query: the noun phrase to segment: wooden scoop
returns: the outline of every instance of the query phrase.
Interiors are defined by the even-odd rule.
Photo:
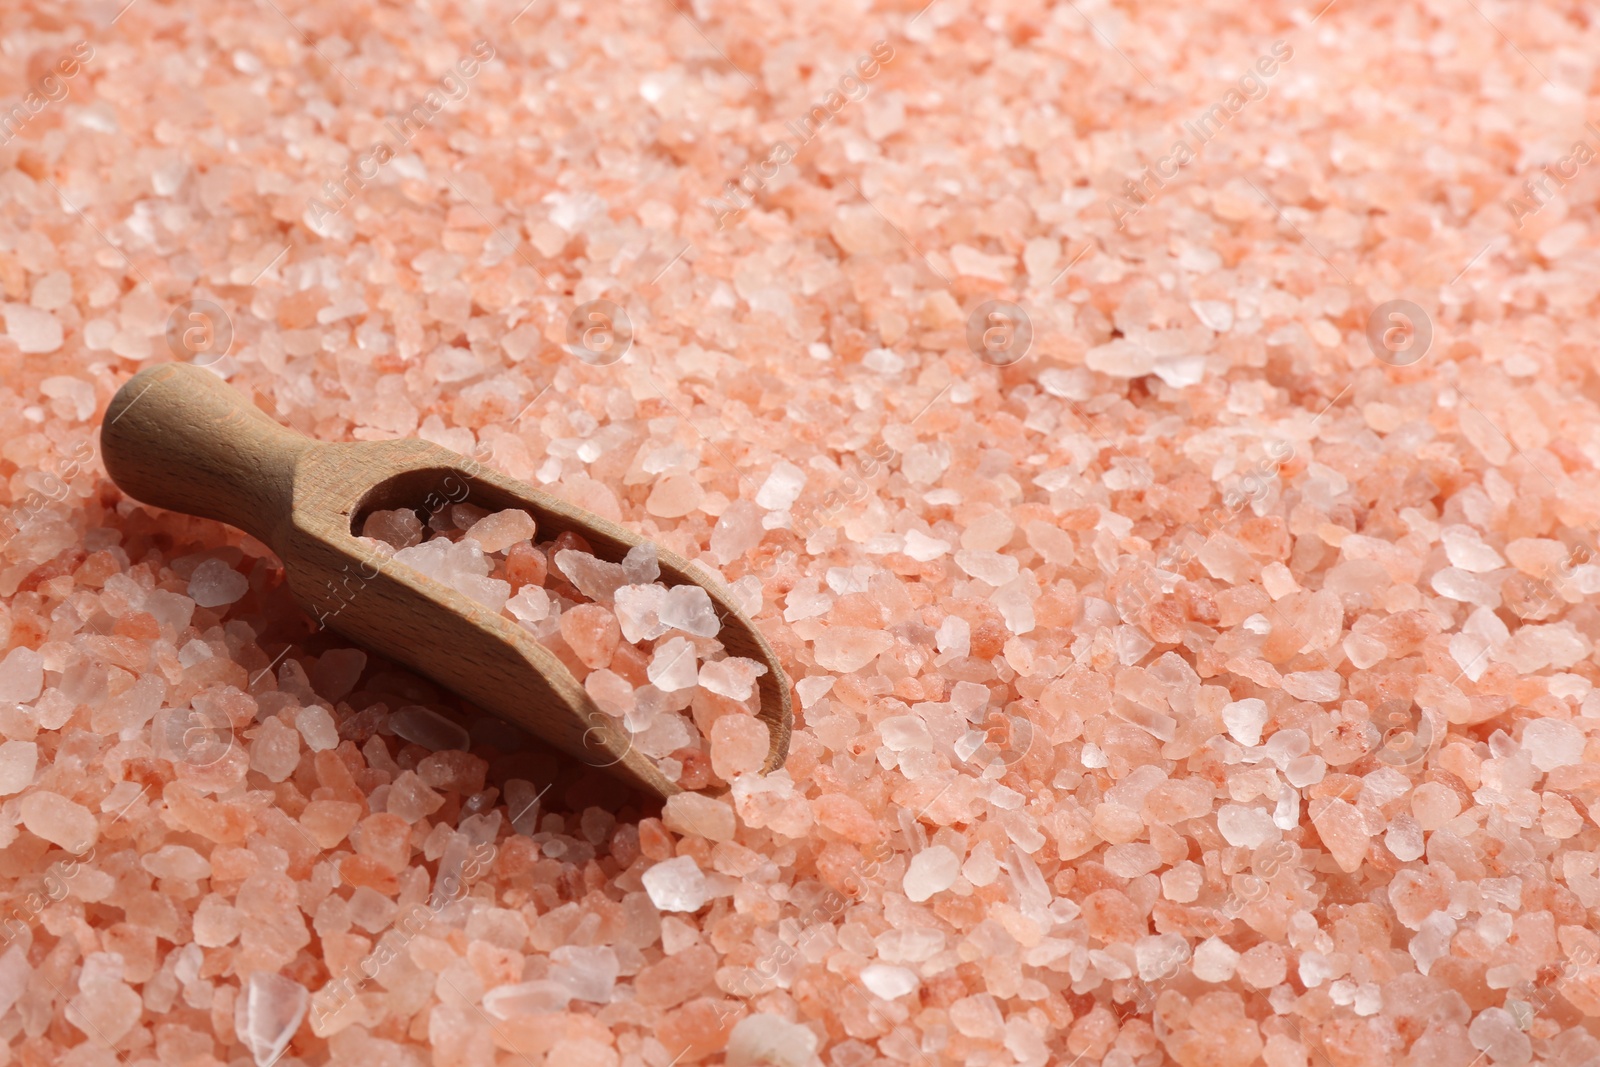
[[[562,662],[517,623],[410,567],[377,554],[355,534],[372,511],[407,507],[427,512],[462,501],[493,511],[520,507],[534,516],[541,540],[572,530],[587,540],[596,556],[616,563],[645,538],[427,441],[411,439],[378,442],[320,443],[278,424],[209,371],[189,364],[165,364],[138,372],[111,400],[101,429],[102,454],[108,471],[119,488],[147,504],[226,522],[261,540],[282,559],[289,590],[313,617],[369,649],[396,660],[566,752],[663,798],[682,791],[639,751],[621,721],[601,712]],[[762,720],[769,726],[771,745],[764,773],[783,766],[792,725],[790,688],[771,647],[722,587],[681,557],[657,546],[662,582],[704,587],[723,620],[719,639],[730,655],[755,659],[768,669],[758,681]]]

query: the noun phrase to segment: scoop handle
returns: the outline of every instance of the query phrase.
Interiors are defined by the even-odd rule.
[[[318,443],[280,425],[211,371],[190,364],[168,363],[145,369],[126,382],[113,397],[101,425],[101,452],[107,471],[120,489],[146,504],[224,522],[245,531],[277,551],[280,531],[286,529],[292,514],[295,466],[300,456]]]

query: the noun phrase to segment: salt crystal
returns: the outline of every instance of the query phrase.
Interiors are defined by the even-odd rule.
[[[949,615],[943,620],[935,634],[936,647],[941,654],[962,657],[970,655],[970,625],[961,616]]]
[[[652,903],[661,911],[697,912],[710,898],[710,885],[692,856],[682,856],[654,864],[642,874],[641,880]]]
[[[1223,720],[1231,736],[1243,746],[1252,747],[1260,743],[1262,731],[1268,719],[1268,710],[1264,701],[1256,698],[1248,698],[1243,700],[1232,702],[1222,709]]]
[[[884,631],[852,626],[833,626],[815,640],[814,650],[817,663],[825,669],[848,673],[863,669],[894,645],[894,638]]]
[[[1020,568],[1017,558],[992,551],[962,549],[955,553],[955,560],[960,569],[968,575],[997,588],[1003,586],[1017,578]]]
[[[1326,703],[1336,700],[1341,690],[1342,679],[1338,673],[1333,671],[1309,671],[1289,673],[1283,676],[1283,689],[1298,699]]]
[[[313,752],[329,750],[338,747],[339,739],[337,725],[329,711],[320,705],[311,705],[296,712],[295,725],[309,748]]]
[[[0,744],[0,796],[8,796],[20,792],[33,783],[38,763],[38,748],[36,742],[12,740]]]
[[[683,585],[668,588],[665,599],[658,610],[661,624],[670,629],[676,629],[703,637],[715,637],[720,630],[722,624],[707,591],[696,585]]]
[[[765,763],[771,746],[770,733],[765,723],[752,717],[738,714],[728,714],[718,718],[711,730],[711,761],[713,770],[722,780],[731,781],[738,775],[758,771]]]
[[[584,680],[585,690],[603,712],[621,718],[636,706],[635,689],[625,679],[608,669],[600,669],[592,672]]]
[[[508,599],[504,606],[520,621],[526,623],[536,623],[545,620],[550,615],[551,603],[548,592],[542,587],[531,584],[523,586],[516,594]]]
[[[667,602],[668,590],[660,585],[646,584],[630,584],[619,587],[615,593],[614,605],[623,638],[631,643],[653,640],[665,634],[670,627],[659,618]]]
[[[761,520],[761,509],[751,502],[739,500],[731,503],[718,519],[712,530],[709,547],[712,556],[721,567],[743,557],[758,545],[765,535]],[[655,581],[654,576],[642,581]]]
[[[6,332],[22,353],[26,354],[55,352],[62,346],[64,337],[62,323],[50,312],[19,303],[0,303],[0,315],[3,315]]]
[[[910,994],[920,987],[920,981],[914,972],[907,968],[878,963],[873,963],[863,968],[860,973],[860,981],[867,990],[876,996],[886,1000],[891,1000]]]
[[[1194,976],[1201,981],[1216,984],[1224,983],[1233,978],[1241,955],[1215,935],[1195,946],[1191,966]]]
[[[280,974],[253,972],[243,981],[238,998],[235,1002],[234,1027],[239,1039],[252,1054],[257,1067],[269,1067],[280,1057],[304,1019],[309,1001],[307,990],[297,982]]]
[[[814,1061],[818,1044],[818,1037],[810,1028],[768,1013],[757,1013],[740,1018],[728,1038],[724,1061],[727,1067],[808,1067]]]
[[[434,751],[451,750],[467,750],[470,746],[470,737],[467,731],[458,724],[421,705],[410,705],[398,709],[390,717],[389,723],[395,734],[406,740]]]
[[[960,860],[948,847],[941,845],[932,845],[913,856],[902,881],[902,887],[910,900],[920,903],[953,885],[960,869]]]
[[[1554,719],[1537,719],[1525,724],[1521,745],[1538,769],[1546,772],[1582,762],[1586,738],[1582,731],[1570,722]]]
[[[691,792],[682,792],[669,797],[664,806],[662,821],[667,828],[681,834],[694,834],[717,842],[733,840],[736,830],[735,813],[725,801]]]
[[[423,522],[412,509],[375,510],[368,515],[363,524],[361,532],[362,536],[383,542],[397,549],[414,547],[423,541]]]
[[[571,990],[565,983],[545,979],[497,987],[484,993],[481,1001],[485,1012],[499,1020],[508,1021],[525,1016],[539,1017],[563,1012],[573,997]]]
[[[85,807],[54,792],[39,791],[26,794],[20,801],[19,810],[22,824],[30,833],[76,854],[80,854],[98,840],[98,824],[92,813]]]
[[[565,945],[550,951],[549,979],[566,987],[573,999],[602,1005],[611,1001],[615,984],[620,972],[620,964],[615,951],[609,946],[587,946]]]
[[[637,585],[656,582],[660,573],[657,549],[653,543],[648,542],[629,548],[621,564],[628,584]]]
[[[1450,565],[1475,574],[1490,572],[1506,565],[1505,560],[1491,547],[1483,543],[1477,531],[1469,526],[1447,526],[1440,532]]]
[[[685,689],[696,685],[698,678],[697,660],[694,645],[685,638],[673,638],[656,647],[647,669],[647,675],[651,683],[662,691],[669,692]]]
[[[583,595],[603,605],[610,605],[618,588],[628,583],[627,573],[621,565],[602,560],[588,553],[572,549],[564,549],[555,553],[554,562],[558,570],[569,579]]]
[[[1489,1061],[1497,1067],[1524,1067],[1533,1060],[1533,1047],[1530,1039],[1511,1012],[1502,1007],[1490,1006],[1480,1010],[1467,1029],[1468,1037],[1474,1047],[1487,1054]]]
[[[1269,813],[1260,808],[1234,804],[1225,804],[1216,813],[1218,831],[1230,845],[1254,849],[1280,836]]]
[[[225,606],[237,602],[249,589],[249,580],[222,560],[213,558],[202,561],[194,570],[188,584],[187,593],[199,606],[210,608]]]
[[[517,542],[531,540],[535,535],[536,527],[532,516],[522,509],[508,509],[491,514],[475,522],[467,530],[464,536],[479,544],[484,552],[501,553]]]
[[[804,471],[789,462],[780,460],[776,463],[756,494],[754,501],[757,505],[770,511],[784,511],[791,507],[802,491],[806,478]]]
[[[735,700],[745,700],[755,692],[756,680],[768,672],[764,664],[737,656],[718,661],[709,661],[700,668],[698,680],[700,686],[710,691]]]

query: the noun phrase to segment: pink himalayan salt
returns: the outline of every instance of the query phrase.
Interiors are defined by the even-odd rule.
[[[621,635],[614,616],[611,612],[596,604],[580,604],[563,613],[560,620],[560,630],[562,637],[584,665],[592,670],[610,663]]]
[[[712,841],[732,841],[737,829],[733,809],[724,801],[692,792],[682,792],[669,797],[665,803],[662,818],[664,826],[677,833],[698,835]]]
[[[736,776],[760,770],[765,763],[769,753],[771,742],[769,729],[765,723],[753,717],[734,713],[719,717],[712,727],[710,735],[712,768],[718,777],[731,782]]]
[[[21,798],[20,811],[22,825],[32,834],[76,854],[95,844],[99,836],[98,822],[87,808],[54,792],[39,791],[28,793]]]
[[[531,541],[535,535],[536,527],[533,517],[522,509],[509,509],[491,514],[479,520],[466,530],[465,537],[477,542],[484,551],[490,553],[503,552],[519,541]]]
[[[719,661],[709,661],[701,666],[698,677],[699,685],[711,692],[737,700],[745,700],[755,692],[756,680],[767,673],[767,668],[757,661],[736,657],[732,657]]]
[[[828,629],[816,642],[815,652],[817,663],[825,669],[845,673],[861,671],[894,645],[894,639],[889,633],[853,626],[835,626]]]
[[[373,511],[366,519],[361,530],[361,536],[384,542],[397,549],[414,547],[423,540],[423,524],[416,512],[410,509]]]
[[[31,741],[12,740],[0,743],[0,796],[9,796],[20,792],[34,781],[38,763],[38,745]]]

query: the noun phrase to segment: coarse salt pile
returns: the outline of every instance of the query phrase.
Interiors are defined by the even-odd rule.
[[[455,504],[431,514],[426,527],[416,512],[406,509],[373,511],[362,527],[363,539],[403,563],[522,624],[562,660],[602,711],[622,721],[632,748],[655,761],[668,779],[695,790],[762,767],[770,744],[766,726],[752,717],[760,708],[755,682],[768,668],[754,660],[727,656],[717,637],[722,625],[707,591],[695,585],[669,586],[661,582],[656,550],[649,545],[632,548],[620,564],[597,559],[579,535],[567,533],[543,544],[534,544],[535,522],[527,512],[515,509],[491,513],[469,504]],[[706,736],[717,737],[715,748],[706,752]],[[739,717],[716,727],[723,715]]]
[[[1600,366],[1593,334],[1600,280],[1600,23],[1584,5],[1239,3],[579,4],[160,3],[0,8],[0,1064],[472,1067],[1047,1067],[1590,1067],[1600,1059]],[[798,700],[787,766],[715,782],[655,805],[324,629],[295,604],[268,547],[212,522],[154,510],[117,492],[96,453],[98,420],[132,372],[178,353],[211,368],[271,417],[330,442],[424,437],[628,527],[724,581],[773,644]],[[488,596],[504,549],[449,573]],[[541,587],[586,608],[547,555]],[[450,566],[466,539],[415,544]]]

